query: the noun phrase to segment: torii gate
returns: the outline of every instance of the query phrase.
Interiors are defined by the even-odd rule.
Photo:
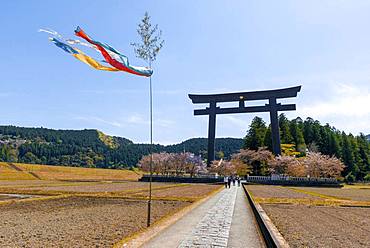
[[[274,155],[281,155],[279,128],[278,117],[278,111],[289,111],[296,110],[296,104],[285,104],[277,103],[277,99],[296,97],[298,92],[301,90],[301,86],[272,90],[261,91],[241,92],[221,94],[215,94],[201,95],[189,94],[189,97],[194,104],[202,104],[209,103],[209,107],[202,109],[198,109],[194,110],[194,115],[209,115],[208,142],[208,156],[207,163],[208,167],[215,158],[215,140],[216,118],[216,114],[254,113],[252,112],[270,112],[270,116],[272,137],[272,145]],[[252,101],[255,100],[268,100],[268,104],[264,106],[245,106],[245,101]],[[239,107],[224,108],[218,107],[216,103],[224,103],[227,102],[239,102]]]

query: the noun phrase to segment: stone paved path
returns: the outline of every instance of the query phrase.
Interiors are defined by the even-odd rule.
[[[201,248],[216,247],[220,248],[227,247],[231,247],[235,248],[242,247],[264,247],[263,243],[259,235],[254,219],[253,214],[247,202],[242,187],[233,186],[229,189],[224,189],[201,205],[196,208],[172,225],[160,233],[141,247],[154,248],[158,247]]]
[[[222,196],[206,214],[201,220],[192,232],[183,240],[179,246],[179,248],[197,247],[227,247],[229,233],[232,221],[237,189],[237,187],[233,187],[223,191]]]

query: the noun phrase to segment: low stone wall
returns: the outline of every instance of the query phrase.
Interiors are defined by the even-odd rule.
[[[266,247],[281,248],[287,248],[291,247],[289,245],[281,234],[268,216],[263,209],[259,204],[254,202],[244,183],[243,184],[242,186],[250,204],[252,210],[256,219],[256,221],[262,235],[264,241],[266,245]]]
[[[218,178],[202,177],[188,177],[168,176],[163,176],[153,175],[152,178],[152,182],[165,182],[184,183],[223,183],[223,177]],[[144,182],[149,182],[150,178],[149,175],[143,175],[142,178],[139,179],[139,181]]]
[[[293,177],[281,177],[281,178],[266,176],[246,176],[245,179],[247,183],[261,184],[272,185],[295,186],[319,187],[342,187],[339,182],[335,179],[331,178],[315,178]]]
[[[278,179],[268,176],[248,176],[243,179],[246,183],[257,184],[275,185],[292,186],[297,186],[320,187],[342,187],[338,181],[334,179],[330,178],[299,178],[287,177]],[[190,177],[172,176],[152,175],[152,182],[162,182],[185,183],[223,183],[223,177],[217,177],[219,178],[211,177]],[[138,181],[145,182],[149,182],[149,175],[143,175]]]

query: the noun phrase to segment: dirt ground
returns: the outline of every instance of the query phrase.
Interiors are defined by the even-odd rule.
[[[152,194],[154,197],[165,198],[167,197],[172,198],[181,198],[193,200],[207,196],[207,195],[221,187],[220,185],[195,184],[197,185],[190,185],[172,188],[156,190],[154,190]],[[139,193],[134,195],[148,196],[148,192],[147,191]]]
[[[370,241],[370,208],[336,207],[312,206],[278,204],[262,204],[263,208],[287,241],[291,247],[351,247],[355,248],[364,247],[369,247]]]
[[[0,180],[0,188],[7,187],[27,187],[44,185],[59,184],[64,184],[69,182],[58,181],[46,180]]]
[[[16,199],[16,197],[13,197],[9,195],[6,195],[0,194],[0,201],[3,201],[12,199]]]
[[[72,185],[74,184],[66,185],[56,186],[34,187],[30,189],[34,190],[53,191],[78,192],[94,193],[111,192],[130,191],[139,190],[143,189],[144,190],[148,188],[148,183],[144,182],[124,182],[122,183],[87,183],[84,185]],[[164,183],[152,183],[152,188],[161,187],[172,186],[176,184]],[[28,189],[27,187],[22,189]]]
[[[266,185],[248,185],[247,188],[251,193],[256,202],[260,202],[262,207],[291,247],[369,247],[370,241],[370,199],[369,197],[370,189],[350,188],[326,188],[304,187],[285,187]],[[281,201],[286,199],[290,201]]]
[[[293,187],[300,190],[304,190],[304,191],[317,193],[330,196],[346,199],[360,201],[370,201],[370,189],[352,188],[317,188],[297,187]]]
[[[299,192],[296,192],[288,188],[282,187],[283,186],[265,185],[248,185],[247,187],[248,191],[252,194],[253,197],[268,198],[292,198],[299,199],[303,198],[308,199],[320,199],[320,197],[310,195]]]
[[[147,201],[116,199],[118,198],[69,197],[60,199],[48,200],[37,200],[26,202],[17,202],[0,206],[0,242],[1,246],[10,247],[110,247],[123,238],[138,231],[146,226],[146,217]],[[154,201],[152,207],[152,221],[155,221],[162,217],[190,204],[182,201]]]
[[[0,208],[0,247],[109,247],[146,227],[147,205],[146,197],[149,184],[145,182],[134,182],[130,181],[120,182],[81,182],[42,180],[22,180],[0,181]],[[153,183],[152,223],[163,217],[170,215],[191,204],[191,201],[205,197],[221,186],[196,184],[198,185],[165,183]],[[31,194],[31,198],[26,199]]]

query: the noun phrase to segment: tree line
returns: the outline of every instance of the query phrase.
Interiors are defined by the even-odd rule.
[[[304,157],[309,153],[318,153],[339,159],[345,166],[342,172],[342,177],[349,177],[358,180],[362,180],[370,174],[370,143],[367,137],[362,133],[355,136],[350,133],[348,134],[333,127],[328,124],[323,125],[318,121],[308,117],[305,121],[298,117],[289,121],[283,113],[279,117],[280,136],[282,145],[282,152],[286,155],[293,155],[297,157]],[[255,116],[250,125],[244,140],[243,148],[257,151],[260,147],[265,147],[272,152],[271,133],[271,127],[264,122],[261,118]]]

